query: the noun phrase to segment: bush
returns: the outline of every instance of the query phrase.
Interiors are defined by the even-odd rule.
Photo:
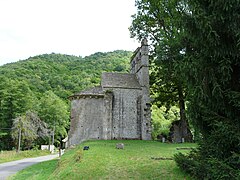
[[[32,147],[33,148],[31,149],[36,151],[40,149],[40,146],[39,145],[35,145]]]
[[[214,179],[221,180],[236,179],[240,179],[240,171],[238,167],[239,166],[230,166],[234,164],[239,165],[239,161],[240,159],[238,154],[236,158],[236,156],[229,161],[220,160],[216,158],[210,158],[204,159],[200,158],[199,153],[198,151],[194,150],[192,150],[190,154],[186,155],[179,153],[174,156],[174,158],[177,164],[181,169],[190,174],[195,178],[198,179]]]

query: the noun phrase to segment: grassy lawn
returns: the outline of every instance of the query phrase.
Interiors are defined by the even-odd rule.
[[[178,150],[175,148],[192,147],[196,147],[196,144],[190,144],[186,143],[182,144],[169,144],[151,141],[146,141],[128,140],[118,141],[112,140],[106,141],[100,140],[102,141],[89,141],[82,144],[74,149],[67,150],[60,160],[53,160],[36,164],[16,174],[12,179],[24,180],[29,179],[69,179],[143,179],[170,179],[168,180],[192,179],[180,171],[175,162],[171,159],[176,152],[187,152],[190,150]],[[125,144],[124,150],[115,148],[116,144],[121,142]],[[83,146],[87,146],[91,148],[87,151],[83,151]]]
[[[22,159],[26,158],[35,157],[46,155],[49,155],[50,154],[49,151],[35,150],[28,150],[26,151],[21,151],[18,153],[15,152],[17,151],[1,151],[0,154],[0,163],[8,162]]]

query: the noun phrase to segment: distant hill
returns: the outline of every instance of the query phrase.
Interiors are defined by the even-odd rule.
[[[10,137],[8,128],[12,127],[12,119],[23,114],[30,109],[41,113],[40,105],[42,97],[58,98],[67,104],[69,103],[68,98],[69,96],[86,88],[94,86],[100,83],[100,79],[102,72],[127,72],[129,68],[129,63],[132,52],[118,50],[111,52],[103,53],[99,52],[83,58],[75,56],[60,54],[45,54],[29,58],[21,61],[0,66],[0,150],[8,148],[6,143],[11,139]],[[68,112],[69,110],[69,104],[68,106]],[[44,116],[47,116],[45,112]]]
[[[31,90],[39,96],[44,92],[48,90],[52,90],[55,94],[64,99],[67,99],[69,95],[82,90],[89,86],[93,86],[100,83],[100,77],[102,72],[115,72],[113,71],[126,72],[129,68],[129,63],[132,52],[119,50],[114,52],[103,53],[99,52],[91,55],[84,58],[70,55],[58,54],[53,53],[51,54],[45,54],[28,58],[27,60],[23,60],[21,61],[0,66],[0,80],[3,81],[7,79],[10,79],[18,81],[26,81],[29,86]],[[6,87],[1,87],[1,83],[0,85],[1,89]]]

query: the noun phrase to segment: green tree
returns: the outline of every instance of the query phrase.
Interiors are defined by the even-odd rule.
[[[185,157],[182,155],[177,156],[177,162],[181,167],[200,179],[240,179],[240,122],[239,118],[240,114],[240,35],[240,26],[239,22],[240,16],[240,1],[236,0],[229,1],[217,0],[186,0],[188,9],[183,17],[185,34],[184,40],[187,42],[186,51],[186,57],[182,63],[181,67],[185,75],[188,87],[189,95],[189,115],[194,124],[200,129],[203,139],[198,150],[190,155]]]
[[[35,97],[33,92],[30,89],[26,81],[19,81],[6,78],[1,78],[2,80],[0,83],[0,110],[1,108],[0,117],[0,121],[1,123],[0,130],[4,135],[1,139],[1,144],[4,143],[7,147],[4,148],[10,149],[12,144],[11,142],[12,142],[10,134],[10,128],[12,127],[13,119],[14,119],[24,113],[28,110],[33,108],[34,106]]]
[[[159,108],[155,105],[153,105],[152,108],[152,127],[153,127],[152,131],[152,135],[153,139],[157,139],[159,135],[161,135],[165,137],[169,137],[170,127],[173,121],[175,121],[179,119],[179,108],[175,107],[177,106],[173,106],[168,110],[168,112],[166,107],[162,106]]]
[[[178,105],[180,109],[180,116],[181,136],[187,141],[191,141],[191,135],[189,135],[189,127],[185,111],[185,107],[186,87],[184,78],[181,75],[178,64],[181,63],[185,55],[184,50],[185,46],[182,42],[182,38],[184,31],[181,25],[181,15],[184,10],[184,6],[180,1],[174,0],[164,1],[166,0],[137,0],[136,5],[138,9],[137,13],[133,17],[132,25],[130,29],[132,37],[137,37],[140,41],[143,37],[147,37],[150,40],[152,49],[151,54],[151,70],[150,79],[152,96],[155,100],[155,104],[159,106],[159,107],[164,106],[169,108],[174,105]]]
[[[168,1],[146,0],[138,0],[137,5],[139,10],[133,22],[132,31],[140,38],[148,34],[153,44],[153,49],[156,54],[153,59],[154,64],[159,57],[164,60],[171,60],[169,65],[165,66],[161,63],[158,71],[166,69],[173,74],[174,79],[178,74],[187,89],[188,109],[189,117],[194,126],[198,128],[201,132],[202,140],[197,151],[193,151],[189,156],[180,155],[176,156],[177,163],[183,168],[199,179],[240,179],[240,130],[239,132],[240,124],[239,118],[240,112],[240,58],[240,37],[239,10],[240,2],[236,0],[231,1],[215,0],[188,0],[178,1],[172,0]],[[173,80],[171,87],[176,85]],[[173,66],[173,71],[168,68]]]
[[[57,143],[58,143],[62,140],[60,139],[67,136],[67,130],[69,127],[69,113],[67,104],[60,98],[51,91],[48,91],[43,94],[43,96],[40,100],[39,110],[38,110],[40,118],[41,119],[48,124],[51,130],[52,139],[52,143],[56,142],[54,141],[55,137],[58,141]]]
[[[19,116],[14,119],[13,120],[13,124],[11,130],[11,135],[16,145],[18,145],[16,149],[19,153],[21,146],[22,143],[23,145],[23,147],[26,148],[30,149],[30,148],[33,144],[34,140],[35,140],[38,138],[43,138],[47,136],[48,136],[48,132],[49,132],[47,124],[45,122],[41,121],[37,114],[33,112],[29,111],[27,111],[25,115]]]

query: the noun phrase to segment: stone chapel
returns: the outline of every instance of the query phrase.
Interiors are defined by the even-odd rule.
[[[102,139],[106,140],[111,139],[130,139],[151,140],[151,119],[149,85],[149,69],[148,46],[147,41],[145,38],[140,45],[142,46],[136,49],[131,59],[131,64],[130,73],[110,73],[106,72],[102,74],[100,86],[95,87],[70,96],[71,104],[71,121],[70,130],[68,136],[68,146],[78,144],[86,140],[95,139]]]

